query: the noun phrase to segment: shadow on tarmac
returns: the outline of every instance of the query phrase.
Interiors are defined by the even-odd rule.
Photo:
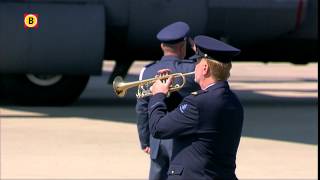
[[[318,102],[317,98],[294,98],[276,97],[258,94],[253,91],[242,91],[236,90],[235,92],[239,97],[245,109],[245,117],[243,131],[242,135],[249,137],[278,140],[317,145],[318,141],[317,137],[318,131],[318,112],[317,107]],[[75,117],[84,118],[92,120],[113,121],[115,122],[136,123],[135,105],[136,101],[135,94],[135,90],[131,89],[125,98],[119,98],[114,95],[111,85],[101,87],[101,84],[105,84],[106,79],[99,77],[92,77],[85,92],[80,98],[80,100],[71,106],[65,107],[29,107],[15,106],[7,102],[0,104],[7,109],[18,111],[35,112],[37,115],[13,115],[15,114],[4,115],[0,113],[0,119],[21,118],[21,120],[28,120],[28,118],[62,118]],[[128,75],[126,81],[133,81],[137,79],[137,75]]]

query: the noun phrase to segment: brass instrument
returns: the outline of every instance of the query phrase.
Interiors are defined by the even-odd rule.
[[[136,96],[138,98],[142,98],[153,95],[150,89],[150,88],[155,81],[160,80],[165,80],[172,76],[175,78],[181,77],[182,78],[182,82],[181,86],[180,84],[171,85],[168,92],[172,92],[180,90],[185,84],[186,80],[185,76],[193,75],[194,73],[195,72],[190,72],[188,73],[180,73],[168,74],[157,76],[153,78],[138,81],[128,82],[124,82],[122,77],[118,76],[114,79],[113,83],[113,87],[115,94],[119,97],[124,97],[126,94],[127,90],[133,87],[137,87],[138,88]]]

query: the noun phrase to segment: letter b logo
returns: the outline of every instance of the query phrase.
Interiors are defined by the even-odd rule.
[[[38,28],[38,14],[24,14],[24,27],[27,28]]]

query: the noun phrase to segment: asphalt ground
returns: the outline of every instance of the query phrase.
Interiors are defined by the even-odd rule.
[[[148,178],[149,162],[149,157],[140,149],[136,127],[135,104],[135,89],[130,89],[126,98],[119,98],[114,95],[111,85],[106,83],[115,62],[106,62],[104,66],[103,75],[91,77],[88,85],[78,101],[73,105],[66,107],[26,107],[0,103],[0,146],[1,163],[0,179],[144,179]],[[230,85],[242,101],[245,111],[245,118],[242,136],[238,152],[236,173],[240,179],[317,179],[318,173],[318,63],[299,66],[286,63],[244,63],[234,63],[231,73]],[[139,71],[147,62],[135,62],[125,80],[130,81],[137,80]]]

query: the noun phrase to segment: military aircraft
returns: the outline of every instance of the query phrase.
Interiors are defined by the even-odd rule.
[[[192,37],[199,34],[208,35],[227,42],[243,51],[234,61],[285,61],[300,64],[316,61],[318,57],[317,50],[318,29],[317,18],[317,0],[23,0],[0,0],[0,88],[1,94],[20,103],[32,105],[64,105],[75,101],[79,96],[87,84],[90,75],[100,75],[102,71],[102,64],[104,60],[109,59],[116,60],[116,67],[110,76],[109,83],[117,75],[125,76],[133,61],[139,59],[151,60],[158,59],[161,55],[159,44],[155,37],[156,33],[164,26],[175,21],[186,21],[190,26],[192,31],[189,35]]]

